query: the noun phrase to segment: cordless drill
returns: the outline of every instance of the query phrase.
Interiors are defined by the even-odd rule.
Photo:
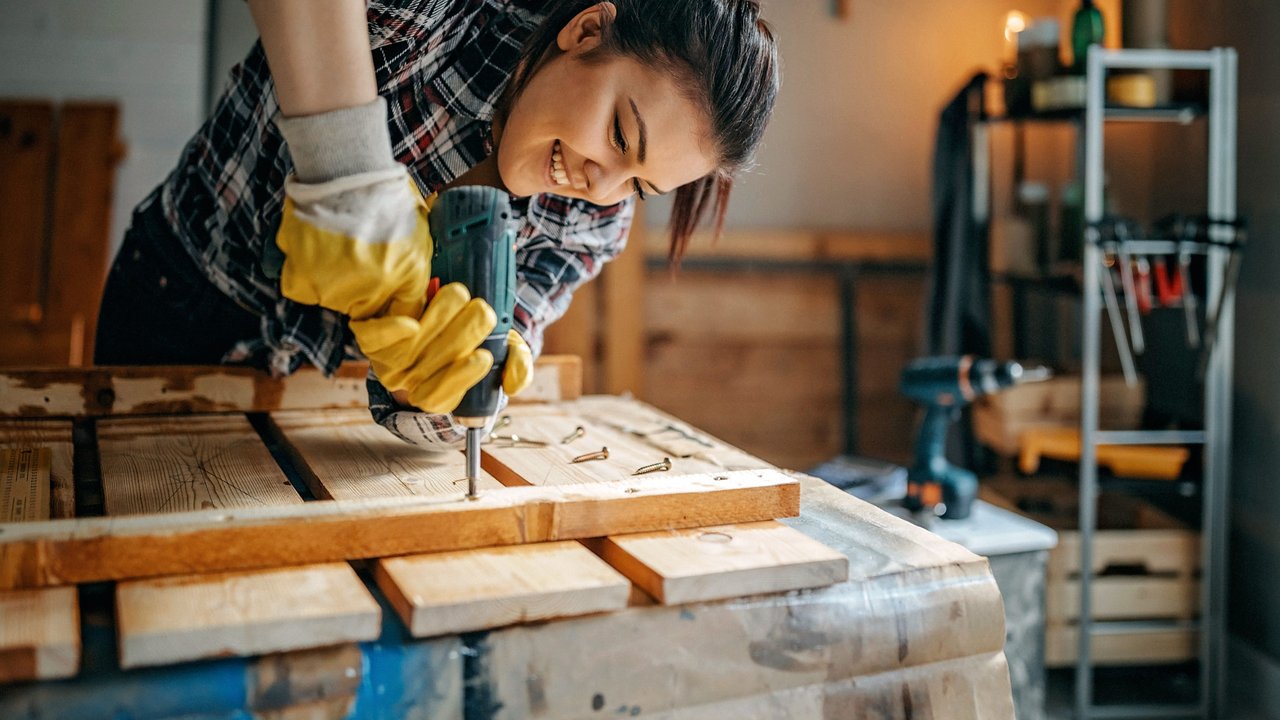
[[[977,479],[973,472],[950,463],[945,456],[947,431],[962,407],[978,396],[993,394],[1014,385],[1049,379],[1051,372],[1045,367],[1025,368],[1017,362],[1000,362],[968,356],[923,357],[910,363],[901,374],[900,392],[926,406],[927,410],[918,435],[914,463],[908,474],[907,493],[903,501],[904,508],[925,517],[935,513],[946,519],[963,519],[968,517],[977,492]]]
[[[432,268],[441,285],[459,281],[468,288],[473,298],[480,298],[489,303],[497,316],[497,325],[481,345],[493,354],[494,363],[488,374],[467,392],[453,413],[454,419],[466,428],[466,471],[468,483],[468,498],[476,498],[476,483],[480,470],[480,442],[487,422],[497,410],[504,367],[508,352],[507,337],[513,321],[516,282],[514,248],[515,240],[508,194],[495,188],[480,186],[465,186],[444,190],[437,198],[429,218],[431,234],[435,245]]]

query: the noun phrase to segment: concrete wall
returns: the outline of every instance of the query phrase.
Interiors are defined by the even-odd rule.
[[[206,49],[208,8],[206,0],[39,0],[0,0],[0,97],[112,99],[122,104],[122,134],[129,153],[118,169],[112,220],[113,251],[117,247],[133,207],[163,179],[176,162],[179,151],[204,118]]]

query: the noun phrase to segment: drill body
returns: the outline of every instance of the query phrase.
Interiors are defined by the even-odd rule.
[[[963,519],[969,516],[978,485],[975,473],[948,462],[946,455],[946,439],[949,427],[958,415],[961,408],[979,396],[992,394],[1017,384],[1047,379],[1050,374],[1046,367],[1027,369],[1017,362],[1000,362],[968,356],[919,358],[908,365],[901,375],[900,392],[926,407],[926,413],[919,430],[913,464],[908,473],[908,488],[903,504],[908,510],[927,517],[936,513],[947,519]]]
[[[430,228],[435,247],[432,268],[441,285],[459,281],[468,288],[473,298],[482,298],[493,308],[497,318],[497,325],[481,346],[493,353],[494,363],[488,374],[467,392],[453,414],[456,421],[467,428],[466,446],[468,497],[476,497],[475,484],[479,474],[481,438],[489,419],[495,414],[500,399],[503,371],[507,355],[507,335],[512,326],[515,302],[516,280],[514,249],[515,233],[510,221],[511,214],[508,194],[495,188],[482,186],[463,186],[441,192],[430,214]]]

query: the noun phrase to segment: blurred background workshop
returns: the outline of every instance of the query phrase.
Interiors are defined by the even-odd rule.
[[[468,506],[455,482],[424,490],[414,476],[436,461],[372,424],[359,362],[326,379],[312,368],[283,379],[255,371],[92,366],[99,297],[133,210],[165,177],[216,104],[258,32],[243,0],[0,0],[0,630],[0,717],[170,717],[1157,718],[1280,718],[1280,343],[1280,243],[1280,26],[1280,2],[1256,0],[761,0],[782,60],[783,84],[754,167],[738,177],[719,240],[699,230],[677,268],[668,260],[669,197],[639,203],[627,245],[545,333],[530,403],[515,404],[485,448],[480,499]],[[701,490],[678,511],[626,503],[678,490],[677,474]],[[498,511],[473,520],[496,501],[526,513],[508,533]],[[431,531],[398,533],[379,513],[395,515]],[[173,491],[160,501],[145,494],[149,476]],[[525,561],[497,548],[549,550]],[[256,472],[275,490],[249,488]]]

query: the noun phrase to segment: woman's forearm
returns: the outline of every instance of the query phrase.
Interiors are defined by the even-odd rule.
[[[282,114],[287,117],[305,116],[370,103],[377,97],[376,82],[366,22],[366,3],[362,0],[248,0],[249,6],[266,52]]]

